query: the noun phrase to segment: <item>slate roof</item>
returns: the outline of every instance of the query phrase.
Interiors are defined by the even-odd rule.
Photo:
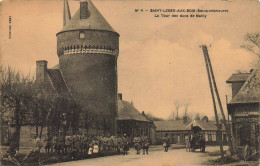
[[[194,121],[190,122],[191,123],[187,125],[186,128],[190,130],[191,129],[191,125],[195,126],[199,126],[202,130],[212,130],[210,131],[215,130],[217,130],[217,127],[214,121],[210,121],[206,122],[202,120],[192,120]]]
[[[56,65],[49,69],[59,69],[59,64]]]
[[[152,121],[148,119],[141,113],[130,103],[126,101],[122,100],[118,100],[118,116],[117,120],[134,120],[139,121],[152,122]]]
[[[249,76],[246,81],[236,95],[231,101],[229,104],[247,103],[260,103],[260,75],[259,77],[260,69],[260,61],[257,65],[256,69],[254,69]]]
[[[156,127],[156,131],[172,131],[183,130],[187,130],[186,127],[186,126],[190,121],[184,124],[183,121],[184,120],[176,120],[172,121],[154,121],[154,123]]]
[[[249,76],[251,74],[249,73],[234,73],[236,74],[232,74],[232,76],[230,76],[228,80],[227,79],[226,83],[232,83],[245,82]]]
[[[91,1],[92,0],[86,0],[88,3],[88,8],[90,15],[87,19],[80,19],[80,8],[78,9],[74,15],[70,20],[66,20],[66,24],[61,31],[61,32],[66,31],[83,29],[98,30],[104,30],[109,31],[116,32],[110,25],[106,20],[101,14]]]
[[[48,69],[48,73],[52,83],[57,93],[63,96],[70,96],[70,93],[62,76],[59,70],[60,69]]]
[[[191,125],[195,126],[199,126],[203,130],[208,130],[212,131],[213,130],[217,130],[217,128],[214,121],[210,121],[206,122],[202,120],[196,120],[188,121],[185,123],[183,123],[183,120],[175,120],[173,121],[154,121],[154,123],[156,127],[156,131],[176,131],[191,130]]]

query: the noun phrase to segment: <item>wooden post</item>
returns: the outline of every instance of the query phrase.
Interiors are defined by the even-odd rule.
[[[229,142],[230,149],[232,149],[231,147],[232,145],[230,139],[231,141],[231,136],[229,126],[227,124],[226,118],[224,113],[220,97],[218,91],[215,79],[214,74],[211,63],[210,58],[208,54],[208,51],[206,45],[205,47],[205,55],[207,59],[209,67],[211,74],[212,79],[215,91],[219,105],[220,110],[222,115],[224,125],[226,129],[227,134]]]
[[[207,58],[207,49],[206,45],[202,45],[202,48],[204,56],[206,68],[209,82],[210,88],[213,104],[215,116],[217,128],[217,134],[216,136],[220,134],[220,130],[219,121],[218,117],[217,112],[216,106],[214,93],[212,85],[211,77],[210,75],[209,66]],[[223,143],[221,137],[217,137],[219,138],[218,142],[219,141],[221,156],[222,160],[224,158]]]

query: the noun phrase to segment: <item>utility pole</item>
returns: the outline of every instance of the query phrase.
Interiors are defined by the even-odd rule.
[[[208,61],[209,67],[211,74],[214,87],[217,98],[219,105],[220,110],[222,115],[223,122],[225,127],[229,142],[230,150],[231,148],[231,152],[232,154],[232,150],[231,137],[229,125],[227,123],[225,115],[223,109],[220,97],[218,91],[218,90],[215,79],[214,74],[211,63],[207,48],[208,47],[204,47],[206,48],[206,56]]]
[[[216,123],[217,129],[217,135],[219,139],[220,149],[221,154],[221,158],[224,159],[224,155],[223,146],[222,138],[220,134],[221,134],[220,128],[219,121],[217,113],[215,98],[215,97],[212,85],[211,76],[213,76],[209,74],[213,74],[209,72],[209,66],[208,59],[207,54],[208,56],[207,46],[205,45],[203,45],[201,46],[203,51],[205,62],[207,72],[210,88],[213,104],[215,116]]]

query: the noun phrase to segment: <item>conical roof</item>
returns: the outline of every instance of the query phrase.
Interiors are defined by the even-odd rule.
[[[83,9],[79,8],[71,19],[66,22],[66,24],[60,32],[68,31],[73,30],[85,29],[96,30],[104,30],[114,32],[116,32],[109,24],[106,20],[101,14],[91,1],[92,0],[86,0],[88,4],[88,7]],[[80,19],[80,10],[88,10],[89,16],[85,19]]]
[[[63,20],[63,26],[64,26],[68,23],[71,18],[71,17],[68,1],[66,0],[64,0],[64,4],[63,17],[64,17]]]

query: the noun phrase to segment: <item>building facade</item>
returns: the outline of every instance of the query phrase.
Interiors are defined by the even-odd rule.
[[[217,135],[217,129],[216,125],[214,121],[209,121],[208,119],[205,119],[201,120],[191,120],[187,121],[183,120],[161,121],[155,121],[154,123],[156,127],[156,140],[157,144],[161,144],[163,139],[167,138],[170,142],[172,144],[185,144],[185,140],[188,139],[192,128],[193,127],[197,126],[201,129],[201,133],[204,137],[206,144],[210,145],[214,145],[219,143],[218,142],[219,135]],[[227,142],[227,136],[224,128],[221,132],[222,139],[224,144],[228,143]]]
[[[254,154],[259,154],[259,133],[260,131],[259,126],[260,106],[259,108],[260,98],[260,80],[259,71],[260,65],[258,62],[258,66],[248,74],[246,78],[243,78],[244,81],[237,87],[237,80],[242,77],[238,77],[242,74],[233,74],[227,81],[227,83],[231,83],[233,96],[231,101],[227,104],[228,110],[228,114],[231,115],[232,121],[232,128],[233,138],[235,142],[239,147],[243,148],[247,144],[249,144]],[[234,75],[236,75],[236,79],[234,79]],[[236,88],[235,90],[234,85]]]
[[[99,121],[104,121],[108,123],[106,128],[102,129],[105,133],[116,134],[116,119],[118,110],[117,101],[117,61],[119,49],[119,35],[109,24],[90,0],[82,1],[80,3],[80,7],[71,18],[68,1],[64,0],[63,27],[57,34],[57,54],[59,58],[59,64],[52,68],[47,68],[47,61],[37,61],[36,76],[36,80],[39,84],[43,84],[56,91],[61,97],[70,97],[77,101],[83,110],[89,112],[94,112],[97,117],[101,114],[104,119],[96,118]],[[91,131],[99,130],[93,126],[88,130]]]
[[[125,134],[129,137],[131,142],[133,142],[132,141],[134,137],[146,136],[151,139],[152,144],[155,144],[155,126],[152,120],[148,119],[145,115],[144,112],[140,113],[134,106],[133,103],[131,103],[127,101],[122,100],[122,94],[119,94],[118,101],[118,110],[117,127],[117,131],[118,135],[122,135]]]

